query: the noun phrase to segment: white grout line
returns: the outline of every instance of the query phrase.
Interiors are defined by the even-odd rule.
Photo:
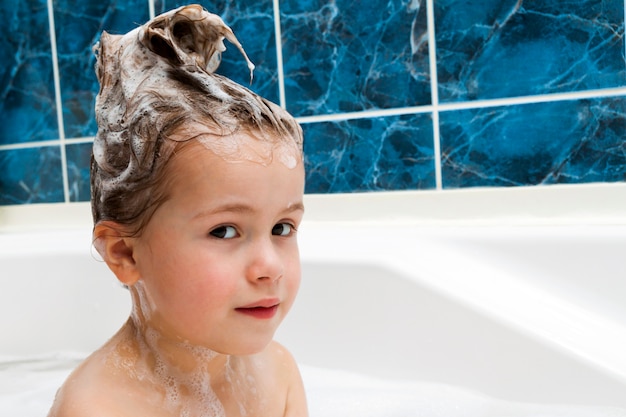
[[[81,137],[65,139],[66,144],[76,144],[93,143],[94,139],[93,135],[88,137]]]
[[[154,0],[148,0],[149,16],[150,20],[152,20],[155,16],[155,9]]]
[[[53,146],[60,146],[61,142],[57,139],[55,140],[37,141],[31,142],[17,143],[4,145],[0,145],[0,150],[4,151],[9,150],[14,150],[35,148]]]
[[[626,87],[613,88],[564,93],[559,93],[498,99],[480,100],[467,102],[447,103],[438,103],[437,108],[439,113],[457,110],[464,110],[526,104],[533,104],[581,99],[588,99],[626,96]],[[324,115],[297,117],[298,122],[303,124],[319,122],[339,121],[366,118],[407,115],[433,112],[434,106],[428,105],[426,106],[419,106],[351,112]],[[7,150],[31,148],[45,146],[59,146],[60,140],[44,141],[0,145],[0,150]],[[85,143],[93,140],[93,137],[63,139],[63,143]]]
[[[437,103],[437,109],[438,113],[458,110],[462,110],[486,108],[515,105],[528,104],[536,104],[560,101],[571,101],[579,99],[589,99],[626,96],[626,87],[611,88],[580,91],[576,92],[554,93],[549,94],[480,100],[444,103]],[[297,120],[301,123],[307,123],[379,117],[434,112],[434,105],[423,106],[407,107],[374,110],[313,116],[298,117]]]
[[[0,145],[0,150],[14,150],[35,148],[55,146],[61,146],[61,141],[57,139],[57,140],[38,141],[32,142],[19,143],[3,145]],[[88,143],[92,143],[95,138],[91,136],[87,137],[67,138],[62,142],[66,145],[71,145]]]
[[[435,176],[436,190],[443,190],[442,179],[441,148],[440,143],[439,112],[438,80],[437,69],[436,43],[435,32],[434,7],[433,0],[427,0],[426,4],[427,10],[427,22],[428,38],[431,94],[432,115],[433,137],[433,154],[435,166]]]
[[[279,0],[273,0],[273,6],[275,33],[276,56],[278,77],[279,93],[279,103],[282,108],[286,108],[286,102],[284,82],[284,70],[283,66],[282,43],[282,35],[280,17],[280,11]]]
[[[571,101],[581,99],[588,99],[626,96],[626,87],[617,87],[613,88],[598,89],[573,92],[555,93],[504,98],[482,100],[451,103],[440,104],[440,111],[446,111],[485,108],[514,105],[527,104],[535,104],[560,101]]]
[[[576,92],[529,96],[450,103],[438,103],[437,107],[438,113],[459,110],[475,109],[525,104],[533,104],[581,99],[588,99],[626,96],[626,87],[582,91]],[[298,122],[302,124],[320,122],[339,121],[366,118],[397,116],[411,114],[429,113],[434,111],[434,105],[419,106],[373,110],[313,116],[297,117]],[[56,146],[61,143],[60,139],[54,140],[0,145],[0,150],[8,150],[32,148],[46,146]],[[84,143],[92,141],[94,137],[83,137],[81,138],[64,138],[63,143],[67,144]]]
[[[64,196],[64,202],[70,203],[69,192],[69,180],[68,176],[64,126],[62,102],[61,96],[60,81],[57,52],[56,36],[54,16],[53,0],[48,0],[47,3],[50,37],[52,63],[55,93],[55,99],[57,110],[57,117],[59,136],[59,141],[57,142],[60,147],[60,152],[62,171],[62,176]]]
[[[297,117],[298,123],[308,123],[345,120],[390,116],[425,113],[428,113],[432,111],[432,105],[427,105],[425,106],[421,106],[407,107],[388,109],[370,110],[322,115],[312,116]]]

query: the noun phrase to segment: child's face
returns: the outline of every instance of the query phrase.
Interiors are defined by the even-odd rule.
[[[303,213],[304,168],[300,160],[295,168],[288,168],[276,158],[273,162],[227,161],[197,143],[192,143],[172,158],[168,168],[171,178],[168,188],[169,198],[157,210],[133,246],[133,257],[141,277],[135,287],[141,301],[135,307],[142,314],[134,314],[160,334],[174,341],[187,342],[227,354],[249,354],[258,352],[266,346],[293,303],[300,283],[300,262],[295,230],[299,226]],[[265,145],[249,141],[252,147]]]

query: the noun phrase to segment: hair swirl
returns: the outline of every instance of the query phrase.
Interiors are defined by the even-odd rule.
[[[160,185],[164,181],[166,163],[182,140],[172,140],[173,134],[188,125],[200,123],[210,130],[212,141],[228,141],[231,135],[242,129],[261,140],[278,141],[277,145],[295,146],[302,153],[302,130],[295,120],[283,109],[227,78],[214,73],[219,65],[224,46],[223,39],[227,39],[241,51],[252,74],[254,67],[230,28],[217,16],[208,12],[197,4],[179,8],[159,16],[125,35],[113,35],[103,32],[99,43],[93,48],[97,58],[96,72],[100,87],[96,102],[96,115],[98,131],[94,141],[91,165],[91,201],[94,222],[112,220],[139,232],[165,196]]]

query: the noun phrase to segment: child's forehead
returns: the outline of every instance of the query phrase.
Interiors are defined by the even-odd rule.
[[[222,135],[209,126],[196,124],[186,126],[171,137],[176,141],[184,142],[182,148],[192,148],[191,152],[201,152],[200,147],[227,162],[236,163],[245,161],[258,163],[266,166],[276,160],[291,169],[295,168],[302,159],[302,155],[297,143],[291,138],[285,138],[274,132],[265,132],[242,129],[234,133]]]
[[[226,198],[232,198],[235,202],[248,201],[256,201],[262,189],[268,186],[273,189],[280,189],[290,205],[294,201],[300,201],[302,197],[304,177],[303,161],[301,157],[292,168],[279,157],[286,155],[289,150],[274,149],[268,148],[269,144],[249,138],[247,143],[253,146],[234,156],[210,149],[195,139],[184,143],[174,155],[168,166],[163,186],[169,200],[175,205],[191,201],[188,207],[203,206],[213,201],[221,202]],[[281,199],[273,192],[273,203],[281,204]],[[263,202],[263,206],[269,205]]]

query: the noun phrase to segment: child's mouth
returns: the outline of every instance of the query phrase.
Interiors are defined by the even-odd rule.
[[[269,319],[273,317],[276,313],[278,309],[279,303],[269,307],[249,307],[235,308],[236,311],[253,317],[259,319]]]

